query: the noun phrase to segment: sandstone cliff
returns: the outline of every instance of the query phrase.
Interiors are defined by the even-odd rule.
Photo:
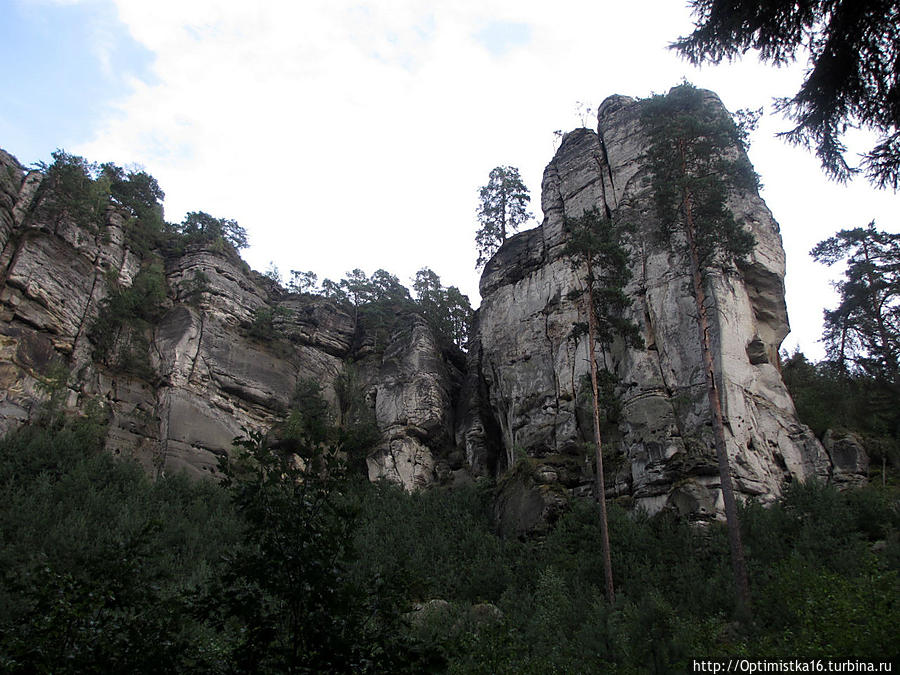
[[[614,495],[627,495],[651,512],[668,505],[696,517],[709,517],[722,509],[690,287],[685,263],[658,241],[646,165],[642,161],[647,142],[640,125],[639,102],[615,95],[599,106],[597,132],[583,128],[567,134],[544,173],[542,188],[543,223],[510,239],[487,265],[482,278],[474,370],[484,383],[482,406],[463,435],[473,463],[509,467],[521,456],[535,457],[535,482],[545,488],[560,481],[570,488],[585,484],[590,472],[585,444],[593,435],[580,384],[588,367],[586,337],[572,337],[570,328],[580,319],[578,306],[568,293],[581,285],[565,252],[564,216],[577,217],[592,206],[631,223],[635,233],[627,243],[633,275],[626,292],[632,301],[631,318],[641,328],[645,349],[633,349],[617,343],[603,358],[604,364],[619,377],[622,414],[606,432]],[[778,495],[785,480],[827,476],[828,458],[808,428],[798,423],[792,402],[779,375],[778,348],[789,330],[784,299],[784,254],[776,222],[757,193],[731,194],[729,204],[739,222],[756,236],[757,245],[748,264],[717,273],[711,282],[715,313],[713,344],[729,435],[728,444],[737,491],[766,500]],[[482,439],[493,422],[500,448]],[[722,106],[717,97],[708,93],[708,106]]]
[[[196,475],[214,472],[220,455],[228,451],[243,429],[269,428],[282,418],[299,380],[314,379],[337,410],[336,378],[349,369],[359,373],[354,381],[364,392],[384,439],[367,460],[371,478],[385,477],[411,487],[430,483],[452,444],[452,416],[461,378],[425,322],[411,317],[405,330],[398,331],[383,350],[371,350],[368,339],[347,311],[322,297],[288,293],[252,270],[230,249],[196,246],[165,258],[166,296],[158,321],[140,337],[149,367],[136,374],[97,359],[90,332],[104,299],[112,290],[131,286],[142,264],[128,239],[123,214],[111,205],[103,225],[95,232],[75,222],[43,223],[38,206],[41,173],[24,171],[10,155],[0,152],[0,432],[33,416],[46,394],[42,386],[60,364],[67,372],[66,405],[74,409],[99,402],[109,417],[108,447],[112,452],[134,454],[150,471],[186,471]],[[259,338],[247,330],[261,309],[277,310],[272,336]]]
[[[352,375],[375,419],[381,439],[366,461],[370,478],[386,477],[410,488],[481,475],[514,477],[503,482],[497,516],[516,532],[552,515],[570,493],[588,493],[591,481],[589,400],[582,384],[588,365],[585,338],[571,335],[580,310],[568,294],[580,284],[565,251],[564,216],[577,216],[593,206],[631,223],[634,233],[627,243],[633,275],[626,290],[632,301],[630,318],[641,328],[644,349],[615,344],[602,358],[618,379],[621,414],[606,425],[609,493],[653,511],[669,506],[698,519],[712,517],[722,509],[688,279],[684,263],[657,241],[637,101],[613,95],[599,107],[597,132],[581,128],[566,135],[544,174],[541,199],[544,216],[541,226],[510,238],[486,267],[481,282],[482,305],[477,314],[466,363],[446,349],[423,318],[407,311],[379,349],[350,311],[322,297],[289,293],[247,267],[233,250],[195,245],[162,256],[166,293],[159,315],[134,341],[145,348],[148,368],[138,374],[97,358],[91,330],[106,296],[133,284],[143,265],[128,235],[126,217],[112,205],[96,232],[73,222],[43,222],[39,210],[41,173],[24,171],[10,155],[0,152],[0,428],[6,430],[31,417],[46,396],[44,384],[64,365],[66,405],[73,409],[99,402],[110,419],[108,446],[112,452],[133,454],[152,471],[209,474],[243,428],[269,428],[282,419],[300,380],[317,380],[339,415],[339,378]],[[715,321],[713,338],[736,490],[766,500],[778,495],[785,481],[828,476],[831,464],[821,445],[799,421],[778,370],[778,348],[789,329],[784,300],[784,256],[777,224],[758,193],[731,194],[729,203],[738,220],[756,236],[757,245],[748,264],[718,272],[711,281]],[[263,337],[249,329],[262,309],[273,315],[273,333]],[[708,105],[722,105],[708,93]]]

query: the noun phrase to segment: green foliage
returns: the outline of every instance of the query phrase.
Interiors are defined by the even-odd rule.
[[[715,362],[711,354],[709,310],[705,282],[716,268],[724,269],[747,258],[755,246],[755,238],[736,222],[727,202],[729,190],[756,190],[758,179],[744,151],[745,136],[730,115],[690,84],[684,83],[663,96],[655,96],[642,102],[641,121],[651,143],[645,154],[651,173],[652,192],[661,239],[685,261],[695,306],[702,368],[708,397],[720,481],[735,576],[735,592],[739,600],[737,612],[746,621],[751,613],[751,599],[727,449],[722,404],[716,385]]]
[[[830,266],[836,263],[846,263],[843,279],[835,285],[840,295],[840,302],[837,308],[825,311],[825,332],[823,337],[830,360],[852,372],[864,373],[892,388],[895,394],[900,394],[900,235],[875,230],[874,222],[865,227],[843,230],[816,245],[810,253],[815,260]]]
[[[510,166],[498,166],[491,170],[488,183],[480,189],[479,196],[478,220],[480,225],[475,240],[478,253],[476,268],[482,268],[505,241],[508,235],[516,231],[532,217],[527,208],[530,198],[529,191],[522,181],[517,168]]]
[[[782,361],[782,376],[791,394],[801,421],[806,424],[821,438],[828,429],[847,430],[856,433],[863,441],[871,460],[889,460],[895,467],[900,468],[900,411],[897,405],[897,396],[883,381],[863,372],[850,372],[833,361],[826,360],[816,363],[809,362],[802,353],[796,352]]]
[[[263,276],[272,281],[276,284],[280,285],[282,282],[281,273],[274,261],[270,261],[269,266],[263,274]]]
[[[287,288],[294,293],[316,293],[316,286],[318,279],[318,275],[311,271],[290,270],[291,277]]]
[[[355,573],[358,578],[376,577],[395,578],[403,584],[404,591],[410,599],[421,601],[437,598],[469,602],[496,601],[511,578],[510,560],[504,557],[505,550],[517,548],[516,542],[503,542],[494,535],[487,494],[475,487],[453,490],[429,490],[408,494],[398,486],[384,482],[362,486],[360,521],[355,537],[355,546],[362,554],[356,562]]]
[[[223,250],[225,243],[239,251],[249,246],[246,230],[233,219],[216,218],[204,212],[189,212],[178,228],[187,244],[196,244],[209,246],[217,250]]]
[[[412,312],[418,311],[424,316],[441,341],[464,350],[473,312],[467,296],[463,295],[456,286],[443,287],[437,274],[428,268],[417,271],[413,286],[417,298],[414,302],[408,289],[402,285],[396,276],[380,269],[368,277],[362,269],[353,269],[339,283],[326,278],[322,283],[322,295],[352,310],[357,318],[362,333],[373,338],[375,349],[384,349],[393,333],[402,325],[409,325],[404,319]]]
[[[413,289],[416,295],[416,302],[421,312],[438,335],[450,341],[460,349],[467,349],[469,332],[474,312],[468,298],[456,286],[443,287],[439,276],[429,268],[425,267],[417,272],[413,284]]]
[[[873,185],[896,190],[900,184],[900,109],[897,105],[897,64],[900,54],[900,9],[896,3],[877,0],[776,0],[764,3],[750,3],[737,0],[690,0],[696,19],[693,33],[676,41],[672,46],[695,64],[734,59],[752,49],[758,50],[761,59],[779,65],[793,61],[799,53],[808,52],[808,68],[799,91],[791,98],[780,99],[777,107],[797,124],[783,135],[790,141],[807,147],[814,146],[824,169],[832,177],[843,182],[860,170],[847,164],[842,137],[849,128],[862,127],[881,134],[877,144],[863,156],[862,168]]]
[[[115,206],[129,217],[125,225],[126,240],[130,248],[142,258],[149,258],[153,250],[163,245],[168,234],[162,218],[162,202],[164,195],[156,180],[144,171],[126,171],[112,163],[98,165],[58,149],[53,154],[53,164],[39,166],[46,176],[40,187],[36,216],[57,224],[67,221],[96,234],[106,223],[107,208]]]
[[[608,435],[614,435],[621,420],[621,407],[622,403],[620,379],[607,368],[598,368],[597,374],[598,388],[597,404],[600,415],[600,421],[601,433],[606,441]],[[579,410],[579,415],[588,420],[592,416],[593,396],[590,373],[584,373],[578,383],[576,394],[576,404]],[[590,439],[593,444],[593,433],[591,429],[590,433],[585,433],[585,440]]]
[[[605,351],[616,338],[620,338],[629,346],[640,349],[643,345],[638,326],[624,316],[632,304],[624,289],[631,277],[628,253],[625,247],[628,234],[626,227],[605,215],[595,206],[587,210],[578,218],[566,218],[565,224],[568,236],[565,249],[576,268],[584,267],[585,276],[583,280],[584,288],[573,293],[571,299],[576,299],[588,293],[588,286],[594,299],[595,339]],[[574,330],[578,333],[586,329],[577,324]]]
[[[335,389],[339,409],[338,438],[339,446],[346,455],[348,466],[352,471],[361,476],[367,476],[366,456],[381,441],[381,434],[378,428],[373,407],[366,398],[358,372],[351,364],[347,364],[335,380]]]
[[[162,265],[154,262],[144,266],[135,276],[130,287],[114,286],[103,301],[98,315],[90,329],[89,336],[94,345],[94,357],[115,368],[150,380],[154,375],[149,359],[150,346],[148,334],[153,324],[161,318],[165,310],[165,304],[168,288]]]
[[[141,258],[149,258],[153,252],[163,245],[169,233],[163,219],[162,203],[164,195],[155,178],[143,171],[126,171],[112,163],[106,163],[100,166],[99,181],[108,183],[111,200],[120,208],[125,210],[131,217],[126,226],[126,234],[129,245]]]
[[[701,91],[686,83],[671,89],[667,95],[656,95],[642,102],[641,120],[651,144],[646,156],[652,172],[652,189],[655,207],[660,223],[660,236],[670,246],[688,256],[687,248],[693,241],[701,270],[705,272],[716,266],[743,259],[752,251],[755,244],[753,235],[739,227],[726,203],[729,190],[756,190],[759,180],[742,149],[744,139],[739,128],[729,116],[705,99]]]
[[[725,530],[719,522],[698,528],[667,512],[651,517],[609,506],[618,602],[610,607],[597,585],[602,569],[598,504],[577,500],[542,540],[501,539],[494,532],[491,489],[483,485],[406,493],[396,485],[351,482],[334,442],[334,424],[315,384],[300,384],[294,404],[303,430],[292,448],[274,447],[261,432],[250,432],[226,467],[226,486],[169,476],[154,482],[136,465],[101,451],[105,430],[100,418],[67,419],[59,415],[0,439],[0,669],[9,672],[441,672],[461,673],[686,672],[695,657],[898,659],[895,628],[899,619],[900,515],[895,494],[871,488],[842,492],[816,484],[795,485],[773,506],[746,505],[741,516],[756,599],[756,622],[742,627],[728,621],[733,603]],[[410,615],[408,626],[401,613],[431,599],[443,598]]]
[[[280,338],[279,329],[276,323],[289,315],[289,310],[280,306],[261,305],[254,311],[252,319],[247,330],[248,335],[264,342],[270,342]]]
[[[52,153],[53,162],[49,165],[43,164],[38,165],[45,177],[40,186],[37,201],[37,217],[48,220],[56,225],[66,221],[96,233],[105,222],[106,209],[109,202],[110,188],[109,181],[101,181],[95,180],[99,170],[97,165],[58,149]]]
[[[0,668],[5,672],[159,672],[202,667],[211,636],[192,618],[189,592],[207,580],[212,564],[235,539],[237,528],[225,495],[214,485],[193,483],[179,477],[152,482],[137,464],[116,459],[101,450],[105,427],[96,419],[55,419],[38,426],[27,426],[0,440]]]
[[[201,270],[196,270],[190,280],[186,281],[183,286],[183,297],[188,304],[198,305],[202,299],[204,293],[210,292],[210,280],[207,274]]]
[[[263,433],[251,432],[237,443],[241,451],[236,459],[223,465],[225,481],[236,509],[246,522],[242,545],[227,556],[223,572],[207,597],[213,626],[229,635],[228,663],[237,671],[272,672],[380,672],[404,667],[411,658],[396,635],[395,624],[399,616],[384,598],[377,597],[378,585],[355,586],[347,573],[352,554],[350,543],[356,520],[356,507],[348,497],[345,467],[335,447],[319,444],[315,426],[289,453],[270,447]],[[316,410],[303,412],[309,422],[322,413],[320,405]],[[301,395],[314,403],[315,393],[305,387]]]

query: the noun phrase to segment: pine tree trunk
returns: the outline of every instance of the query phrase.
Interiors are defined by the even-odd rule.
[[[596,463],[597,469],[596,476],[597,496],[601,513],[601,526],[602,546],[607,600],[612,605],[615,601],[614,588],[609,540],[604,475],[602,455],[602,443],[600,429],[599,396],[595,344],[596,322],[593,294],[593,273],[592,258],[588,254],[587,259],[588,273],[587,310],[589,330],[589,354],[591,374],[591,382],[593,398],[593,420],[596,445]]]
[[[715,379],[715,373],[709,338],[710,330],[700,262],[696,241],[690,192],[686,188],[683,193],[683,201],[685,220],[685,230],[690,256],[691,277],[697,312],[697,320],[706,388],[712,419],[719,475],[724,505],[731,557],[736,589],[738,616],[743,619],[749,618],[751,610],[749,584],[732,481],[725,437],[723,413]],[[684,163],[684,154],[682,149],[682,160]],[[685,176],[687,171],[684,165]]]

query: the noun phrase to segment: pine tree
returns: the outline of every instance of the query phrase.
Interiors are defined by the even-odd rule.
[[[846,267],[843,280],[835,284],[840,296],[840,302],[836,309],[825,311],[825,340],[829,358],[844,370],[860,372],[888,384],[896,391],[900,390],[900,291],[900,235],[878,231],[872,221],[867,227],[844,230],[816,245],[811,252],[814,259],[829,266],[839,262],[846,262]]]
[[[650,140],[647,156],[652,172],[652,186],[662,239],[686,260],[697,313],[696,317],[706,390],[712,419],[718,465],[735,579],[739,614],[747,616],[750,611],[750,593],[725,437],[723,415],[710,343],[709,305],[706,287],[712,271],[727,267],[749,255],[754,245],[754,238],[737,224],[726,204],[729,189],[756,190],[759,181],[743,151],[743,136],[729,115],[703,98],[704,94],[688,83],[672,89],[668,95],[651,97],[643,102],[642,122]]]
[[[900,4],[895,0],[769,0],[765,2],[747,2],[743,0],[689,0],[696,17],[695,31],[671,45],[694,64],[734,59],[752,49],[759,50],[760,59],[779,65],[793,61],[798,53],[808,52],[808,67],[803,84],[793,97],[780,100],[776,106],[795,122],[797,126],[783,134],[791,141],[806,146],[814,145],[825,172],[842,182],[859,170],[846,162],[842,136],[848,128],[863,127],[881,134],[877,144],[863,156],[862,168],[871,182],[878,187],[897,190],[900,186],[900,89],[897,64],[900,60]]]
[[[532,217],[527,208],[530,198],[529,191],[522,181],[517,168],[509,166],[496,167],[490,172],[488,184],[480,188],[478,218],[481,226],[476,234],[476,244],[478,251],[476,269],[481,268],[505,241],[510,233],[515,231]]]
[[[416,295],[416,302],[426,319],[439,336],[454,343],[458,347],[463,350],[467,348],[468,334],[473,314],[469,299],[455,286],[443,287],[439,276],[432,270],[426,267],[417,272],[413,282],[413,289]]]
[[[605,352],[618,336],[632,346],[640,347],[642,343],[636,325],[622,316],[630,303],[623,289],[630,276],[626,251],[622,245],[623,229],[593,206],[579,217],[565,220],[568,237],[566,250],[576,267],[584,269],[583,290],[574,291],[573,297],[582,297],[587,324],[595,445],[597,499],[600,507],[605,583],[607,600],[613,604],[615,600],[607,517],[600,417],[600,400],[596,346],[598,342]],[[576,325],[575,334],[584,333],[583,325]]]

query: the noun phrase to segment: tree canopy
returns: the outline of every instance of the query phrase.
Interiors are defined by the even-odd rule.
[[[189,212],[180,226],[181,233],[191,239],[215,243],[216,241],[223,240],[238,250],[249,247],[249,242],[246,231],[234,219],[216,218],[205,212]]]
[[[529,191],[522,181],[517,168],[510,166],[498,166],[491,170],[488,183],[480,189],[479,197],[480,201],[477,213],[480,227],[476,233],[476,245],[479,252],[475,268],[481,268],[505,241],[510,232],[514,232],[532,217],[527,208],[530,198]]]
[[[808,147],[813,146],[827,174],[842,182],[861,170],[875,186],[897,190],[900,185],[900,83],[898,79],[900,56],[900,4],[895,0],[775,0],[767,2],[748,2],[744,0],[689,0],[695,17],[695,31],[670,45],[694,64],[735,59],[751,49],[759,50],[760,59],[780,65],[796,60],[798,53],[808,52],[808,70],[799,91],[792,97],[779,100],[776,106],[797,125],[782,134],[790,141]],[[863,155],[860,167],[851,166],[846,157],[845,132],[856,126],[879,133],[877,144]]]
[[[816,245],[811,252],[814,259],[829,266],[841,262],[846,264],[843,279],[835,284],[841,301],[835,309],[825,311],[825,332],[823,337],[829,359],[848,370],[861,372],[900,387],[900,294],[900,235],[877,230],[873,222],[867,226],[843,230]]]
[[[417,272],[413,284],[413,289],[416,294],[417,302],[426,318],[439,335],[446,337],[461,349],[466,349],[470,325],[473,317],[473,311],[468,298],[456,286],[444,287],[438,275],[427,266]]]
[[[744,147],[745,139],[740,128],[724,110],[705,99],[703,92],[687,83],[673,88],[667,95],[653,96],[642,103],[642,123],[651,140],[647,158],[652,169],[653,198],[660,221],[660,235],[666,242],[686,255],[690,255],[689,247],[694,246],[700,271],[704,274],[717,265],[745,257],[752,251],[755,242],[752,235],[739,227],[726,203],[729,189],[755,190],[759,180],[745,154],[740,151],[735,157],[734,150]],[[685,235],[689,230],[693,241],[689,243]]]

